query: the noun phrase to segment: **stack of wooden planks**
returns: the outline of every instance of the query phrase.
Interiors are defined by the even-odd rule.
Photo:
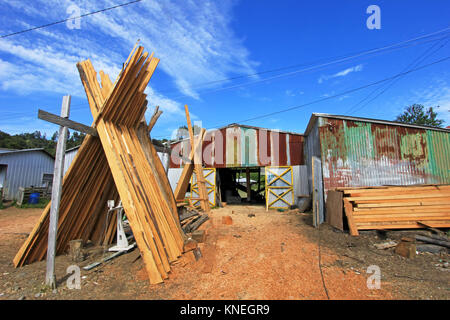
[[[400,229],[432,227],[443,228],[450,227],[450,185],[425,185],[421,186],[402,186],[363,188],[339,188],[336,190],[342,190],[344,194],[344,209],[347,219],[351,235],[359,235],[358,230],[379,229]]]
[[[115,218],[106,217],[108,199],[121,200],[145,265],[151,284],[159,283],[168,277],[171,262],[175,261],[181,254],[183,249],[184,237],[178,217],[176,203],[162,165],[151,142],[144,116],[147,104],[145,89],[160,59],[158,59],[144,51],[143,47],[133,49],[118,79],[114,85],[107,75],[100,71],[101,87],[97,80],[97,74],[89,60],[77,64],[82,82],[87,95],[98,136],[87,136],[64,178],[58,227],[57,253],[66,252],[68,241],[75,239],[92,240],[97,242],[112,243],[115,231]],[[46,254],[49,212],[49,205],[44,211],[38,223],[14,259],[15,266],[19,266],[35,261],[42,260]],[[152,118],[150,130],[154,123]]]

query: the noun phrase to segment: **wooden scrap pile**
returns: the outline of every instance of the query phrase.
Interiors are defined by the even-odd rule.
[[[359,230],[378,229],[401,229],[430,227],[441,228],[446,228],[450,227],[450,185],[428,185],[422,186],[382,187],[349,189],[342,188],[336,189],[343,191],[344,210],[346,215],[351,235],[359,235]]]
[[[151,283],[159,283],[168,277],[170,266],[183,252],[184,237],[178,216],[176,203],[163,167],[151,142],[149,132],[144,116],[147,104],[145,89],[160,59],[158,59],[144,51],[143,46],[133,50],[115,84],[112,83],[107,75],[100,71],[101,85],[97,82],[97,74],[89,60],[77,64],[88,99],[98,137],[87,136],[64,178],[58,225],[57,254],[68,251],[68,241],[76,239],[90,240],[96,243],[111,243],[115,234],[115,217],[107,217],[107,199],[121,200],[146,268]],[[14,259],[15,267],[43,259],[46,255],[50,203]],[[150,123],[150,130],[154,123],[153,119]]]
[[[180,218],[182,229],[185,233],[191,233],[196,230],[205,222],[210,218],[207,214],[203,214],[199,213],[196,209],[192,208],[185,208],[185,212],[183,212],[180,216]]]

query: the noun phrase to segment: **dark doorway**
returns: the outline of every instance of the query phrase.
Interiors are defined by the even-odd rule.
[[[230,204],[265,204],[265,184],[264,167],[255,167],[247,168],[225,168],[217,169],[218,175],[219,192],[220,192],[221,201]]]

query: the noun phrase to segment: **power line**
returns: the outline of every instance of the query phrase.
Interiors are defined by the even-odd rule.
[[[314,63],[306,63],[301,65],[307,66],[312,64],[311,67],[287,73],[277,75],[273,77],[267,78],[254,82],[236,85],[229,87],[221,88],[209,91],[207,93],[226,90],[240,87],[257,83],[258,82],[263,82],[286,76],[308,71],[314,71],[312,70],[323,68],[327,66],[345,61],[351,60],[352,58],[367,54],[381,52],[380,50],[389,50],[387,49],[395,50],[407,47],[416,46],[416,45],[441,40],[450,37],[450,32],[444,33],[445,31],[450,30],[450,28],[446,28],[439,31],[393,44],[386,46],[368,50],[360,51],[350,56],[348,55],[339,56],[339,59],[316,65]],[[219,80],[209,82],[212,83],[226,81],[230,79],[234,79],[253,76],[262,74],[274,72],[295,67],[296,66],[289,66],[276,69],[263,71],[254,74]],[[433,36],[445,34],[445,37],[415,43],[412,42]],[[73,106],[88,106],[88,103],[81,103]],[[17,115],[26,115],[29,113],[14,113]],[[171,99],[175,99],[186,96],[185,94]],[[410,43],[414,43],[408,45],[398,46],[401,44]],[[322,59],[316,62],[329,60],[327,59]],[[15,118],[11,118],[4,118],[4,120]],[[164,90],[159,92],[164,93]]]
[[[252,77],[263,74],[276,72],[288,69],[296,68],[296,67],[312,65],[314,69],[317,68],[345,61],[361,56],[374,53],[385,50],[392,49],[394,48],[394,50],[415,45],[432,41],[440,40],[440,38],[416,43],[417,41],[435,36],[442,36],[443,34],[447,36],[450,29],[449,27],[427,34],[381,47],[378,47],[370,49],[331,58],[318,60],[317,61],[303,64],[298,64],[294,65],[270,70],[266,70],[255,73],[248,75],[244,75],[206,82],[199,84],[195,87],[192,87],[193,89],[200,88],[207,85],[239,79],[244,78]],[[328,59],[337,59],[330,62],[322,64],[315,66],[315,64]],[[309,69],[303,69],[299,71],[295,71],[295,73],[305,71],[309,71]],[[175,91],[161,91],[161,93],[169,93]],[[263,81],[269,80],[272,78],[260,80]],[[406,45],[410,43],[414,44]],[[181,95],[182,97],[187,95]]]
[[[301,108],[321,102],[345,95],[354,92],[382,83],[404,76],[404,75],[418,71],[436,64],[444,62],[450,59],[450,55],[444,58],[433,62],[395,75],[378,81],[367,84],[363,86],[348,90],[334,95],[319,99],[300,105],[288,108],[265,114],[251,118],[243,120],[238,121],[234,121],[234,123],[242,123],[251,121],[267,117]],[[221,127],[227,124],[220,124],[209,128],[209,130]],[[151,138],[163,138],[170,137],[168,134],[163,136],[154,136]]]
[[[373,101],[385,92],[401,79],[401,77],[394,79],[389,83],[389,82],[384,85],[382,85],[375,89],[364,98],[357,103],[346,111],[345,113],[353,112],[354,113],[362,109],[371,102]],[[448,42],[448,41],[443,44],[438,48],[432,52],[430,52],[433,48],[440,44],[443,40],[439,41],[441,42],[436,43],[431,46],[422,54],[414,60],[405,68],[401,71],[406,71],[411,68],[418,65],[432,55],[444,47]],[[354,109],[363,102],[370,98],[374,93],[384,87],[385,89],[380,92],[374,97],[359,108]]]
[[[4,35],[0,36],[0,38],[4,38],[24,33],[35,30],[40,29],[59,24],[69,21],[81,18],[99,13],[126,6],[143,1],[144,0],[134,0],[136,1],[132,1],[107,8],[84,14],[76,17],[69,18],[62,20],[43,25],[31,28],[25,30],[19,31]]]
[[[450,59],[450,56],[444,58],[428,64],[395,75],[363,86],[348,90],[344,92],[316,100],[300,105],[284,109],[266,114],[247,119],[236,122],[238,123],[242,123],[251,121],[263,118],[290,111],[308,106],[314,104],[328,100],[348,94],[357,91],[379,84],[388,81],[405,75],[431,66],[436,64],[441,63],[449,59]],[[220,127],[225,125],[216,125],[215,128]]]

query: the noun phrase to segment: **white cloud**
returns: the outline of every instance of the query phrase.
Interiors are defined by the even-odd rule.
[[[69,94],[81,97],[85,96],[76,67],[76,62],[90,58],[97,71],[104,70],[114,80],[135,42],[138,38],[146,49],[155,52],[155,56],[162,59],[155,73],[163,72],[167,75],[177,89],[186,95],[198,99],[199,95],[195,88],[197,84],[230,77],[233,74],[254,74],[256,63],[250,60],[250,54],[244,45],[242,40],[237,38],[230,26],[234,1],[178,1],[174,2],[166,1],[146,0],[146,1],[86,17],[81,20],[81,30],[70,30],[63,24],[57,25],[2,39],[0,43],[0,90],[24,94],[39,92]],[[25,4],[21,1],[5,0],[0,6],[0,10],[11,10],[17,13],[3,17],[0,25],[6,33],[59,20],[69,16],[65,10],[74,3],[80,7],[82,14],[115,5],[117,1],[108,0],[98,1],[81,0],[74,2],[67,0],[62,1],[36,0]],[[153,106],[158,104],[164,111],[165,120],[185,114],[181,104],[159,93],[154,89],[149,89],[149,105]],[[17,21],[18,16],[22,21]]]
[[[323,83],[323,81],[338,77],[342,77],[346,76],[351,73],[355,72],[359,72],[363,70],[363,66],[364,65],[360,64],[353,67],[351,67],[336,73],[332,75],[322,75],[318,80],[318,84]]]

